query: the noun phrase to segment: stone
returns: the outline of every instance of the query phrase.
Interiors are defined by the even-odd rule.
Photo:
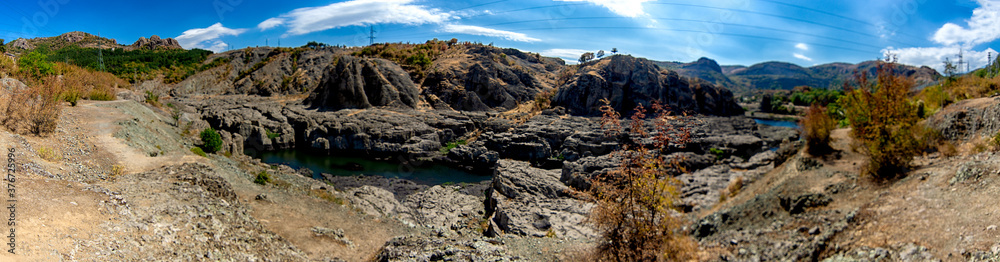
[[[573,198],[568,195],[568,187],[559,181],[559,172],[552,170],[545,170],[532,167],[527,163],[518,161],[501,160],[491,188],[487,193],[487,212],[491,229],[493,233],[511,234],[525,236],[544,237],[551,232],[560,237],[575,238],[596,238],[596,231],[588,225],[583,222],[595,204]]]

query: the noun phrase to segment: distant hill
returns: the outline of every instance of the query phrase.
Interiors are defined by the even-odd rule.
[[[183,49],[176,40],[171,38],[162,39],[158,36],[154,35],[149,38],[141,37],[132,45],[123,45],[118,43],[113,39],[105,38],[83,32],[75,31],[66,33],[53,37],[42,37],[29,39],[19,38],[10,42],[5,45],[7,51],[15,54],[42,48],[46,50],[53,51],[70,47],[87,48],[112,49],[121,49],[129,51],[139,49],[156,50]]]
[[[774,61],[755,64],[748,67],[740,65],[719,66],[715,61],[707,58],[701,58],[691,63],[669,62],[654,62],[659,66],[676,71],[680,74],[688,77],[699,78],[730,89],[739,95],[756,90],[790,90],[797,86],[807,86],[825,88],[840,88],[844,82],[852,78],[855,71],[866,72],[870,75],[874,75],[878,61],[866,61],[858,64],[840,63],[832,63],[808,67],[803,67],[791,63]],[[936,70],[925,66],[921,67],[903,65],[901,69],[903,74],[914,77],[918,86],[933,83],[941,76]]]

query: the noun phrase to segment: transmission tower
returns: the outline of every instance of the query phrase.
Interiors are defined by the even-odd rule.
[[[375,31],[373,26],[370,26],[370,36],[368,37],[370,40],[370,41],[369,45],[373,45],[374,43],[375,36],[374,35]]]
[[[105,72],[105,67],[103,59],[103,51],[102,53],[103,48],[98,43],[98,51],[99,55],[98,60],[98,69],[103,72],[104,70]],[[100,41],[100,32],[98,36],[98,41]]]
[[[962,70],[960,69],[964,66],[962,66],[964,63],[963,56],[963,52],[964,50],[960,48],[960,52],[958,56],[959,60],[957,68],[958,70]]]

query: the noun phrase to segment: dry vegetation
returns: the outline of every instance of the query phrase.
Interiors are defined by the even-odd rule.
[[[45,61],[46,56],[32,52],[15,61],[6,57],[0,59],[0,71],[4,76],[15,78],[26,84],[26,87],[11,86],[3,90],[0,94],[0,123],[9,130],[16,133],[25,134],[29,133],[41,136],[50,134],[55,131],[60,112],[64,101],[75,107],[80,98],[95,100],[115,100],[116,89],[128,83],[109,73],[98,72],[62,63],[50,63]]]
[[[828,153],[832,150],[830,146],[830,137],[832,130],[836,128],[835,121],[827,113],[827,109],[814,103],[807,111],[805,116],[801,121],[802,130],[806,142],[807,150],[811,155],[818,156]]]
[[[898,73],[896,61],[890,58],[878,65],[876,80],[871,83],[864,72],[856,74],[854,86],[845,85],[846,95],[842,99],[844,113],[852,128],[851,134],[857,143],[857,149],[868,158],[867,165],[861,170],[862,174],[871,175],[877,179],[887,179],[903,174],[908,167],[911,159],[919,153],[923,145],[922,140],[924,131],[918,123],[917,105],[909,98],[908,93],[914,85],[913,80]]]
[[[696,259],[697,243],[680,231],[683,222],[674,206],[679,200],[680,181],[669,175],[679,169],[677,161],[665,158],[660,152],[671,143],[683,143],[691,139],[689,130],[671,125],[667,120],[672,120],[664,107],[655,104],[651,107],[657,114],[653,119],[655,127],[648,132],[644,126],[645,109],[640,105],[632,116],[629,130],[624,128],[619,120],[620,116],[610,105],[610,101],[604,99],[605,106],[601,107],[604,114],[602,122],[608,136],[616,138],[626,137],[629,143],[613,154],[621,158],[619,169],[606,175],[593,178],[593,193],[599,203],[592,212],[590,220],[601,233],[602,241],[597,248],[593,259],[604,261],[652,261],[661,260],[674,261]],[[642,139],[652,139],[653,144],[643,145]]]

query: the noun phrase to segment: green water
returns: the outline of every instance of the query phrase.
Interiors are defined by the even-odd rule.
[[[321,172],[337,176],[371,175],[410,180],[421,184],[434,185],[449,183],[475,183],[490,180],[491,176],[476,175],[462,170],[443,165],[422,161],[407,161],[402,157],[393,158],[383,161],[359,157],[332,156],[291,149],[268,152],[244,152],[248,155],[259,159],[263,162],[271,164],[283,164],[296,169],[307,168],[314,172],[313,178],[322,179]]]

